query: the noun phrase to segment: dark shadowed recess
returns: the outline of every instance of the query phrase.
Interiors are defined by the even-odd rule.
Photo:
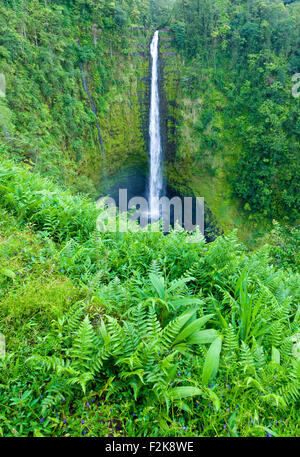
[[[119,176],[115,177],[114,184],[109,185],[105,194],[111,197],[115,200],[117,206],[119,206],[119,189],[127,189],[127,204],[130,199],[137,196],[147,198],[148,177],[141,169],[136,167],[137,168],[131,168],[124,172],[125,171],[120,172]],[[205,215],[204,234],[207,242],[211,242],[222,233],[217,226],[213,216],[207,205],[205,203]],[[176,196],[182,198],[185,196],[193,197],[193,223],[195,223],[195,207],[196,200],[194,195],[181,195],[168,185],[165,185],[165,196],[171,199]],[[174,227],[174,214],[171,207],[171,216],[170,218],[171,226]],[[182,211],[184,214],[184,203],[183,205]],[[100,195],[99,198],[104,196]]]

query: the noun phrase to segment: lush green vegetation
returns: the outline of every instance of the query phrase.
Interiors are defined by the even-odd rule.
[[[122,172],[134,165],[147,170],[147,79],[149,71],[148,44],[154,26],[168,27],[168,49],[162,46],[162,56],[167,70],[163,88],[168,103],[168,132],[172,146],[166,169],[170,184],[179,192],[204,196],[221,227],[227,229],[238,228],[243,239],[263,236],[273,219],[293,225],[299,222],[299,99],[292,97],[292,76],[299,71],[300,5],[298,0],[284,3],[280,0],[191,0],[163,0],[109,1],[56,0],[49,3],[38,0],[4,0],[0,12],[0,72],[6,76],[6,98],[0,98],[0,144],[5,144],[10,155],[33,164],[35,170],[78,192],[84,192],[94,197],[101,194]]]
[[[2,209],[1,230],[1,289],[0,330],[6,337],[6,357],[1,359],[0,400],[1,433],[5,436],[75,436],[79,435],[96,436],[200,436],[294,436],[299,433],[297,417],[299,397],[299,303],[300,291],[299,258],[292,262],[278,241],[275,253],[268,244],[254,253],[247,252],[233,233],[207,245],[201,235],[174,232],[167,236],[149,231],[106,233],[95,232],[97,212],[94,204],[81,197],[74,198],[48,181],[2,158],[0,178]],[[284,235],[276,232],[276,238],[281,239]],[[294,268],[286,268],[286,261]]]
[[[6,77],[6,97],[0,97],[0,332],[6,338],[5,356],[0,342],[0,436],[299,436],[300,341],[299,172],[299,99],[291,97],[292,75],[300,70],[299,41],[300,1],[260,0],[115,0],[3,0],[0,7],[0,73]],[[204,196],[226,234],[207,244],[200,233],[172,232],[167,236],[147,229],[99,233],[95,227],[99,216],[103,223],[109,223],[94,203],[94,198],[131,166],[147,167],[147,80],[149,72],[148,44],[154,27],[164,28],[160,35],[166,132],[170,151],[165,168],[171,185],[184,194],[187,190]]]

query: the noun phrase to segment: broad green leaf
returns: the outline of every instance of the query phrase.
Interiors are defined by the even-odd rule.
[[[180,288],[187,283],[196,279],[193,277],[186,277],[173,282],[168,288],[168,291],[169,293]]]
[[[172,365],[168,372],[168,380],[171,381],[173,380],[176,374],[177,370],[177,366],[175,364],[173,367]]]
[[[204,385],[207,385],[213,379],[217,372],[219,364],[219,361],[222,344],[222,337],[218,336],[212,343],[207,352],[205,359],[202,376],[202,381]]]
[[[182,401],[178,401],[180,402],[176,402],[176,406],[177,408],[182,410],[188,413],[192,414],[193,412],[191,408],[185,403]]]
[[[246,379],[248,380],[247,381],[246,386],[249,387],[253,386],[257,388],[260,392],[264,392],[264,389],[262,385],[255,379],[251,377],[250,377]]]
[[[225,329],[229,328],[228,327],[228,324],[224,317],[223,317],[221,313],[220,308],[217,307],[216,309],[217,315],[219,319],[221,326]]]
[[[170,302],[174,307],[177,307],[185,305],[187,306],[192,305],[201,305],[204,303],[203,300],[200,299],[195,297],[196,298],[190,297],[181,297],[172,299],[171,297]]]
[[[269,402],[275,403],[277,407],[286,408],[286,403],[283,398],[282,396],[276,394],[270,393],[272,394],[265,394],[265,395],[260,397],[261,400]]]
[[[169,322],[169,323],[163,330],[161,335],[161,339],[164,345],[173,346],[173,343],[177,335],[177,332],[180,332],[183,326],[187,323],[191,316],[195,311],[196,310],[192,309],[185,312],[178,317],[173,321]]]
[[[278,434],[273,430],[265,426],[256,425],[255,428],[262,430],[263,430],[268,433],[275,437],[278,437]]]
[[[173,345],[174,350],[175,350],[182,353],[183,354],[189,352],[190,350],[189,346],[185,343],[180,343],[178,344],[174,346]]]

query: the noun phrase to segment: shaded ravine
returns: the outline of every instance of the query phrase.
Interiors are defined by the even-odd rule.
[[[149,166],[148,170],[148,174],[144,173],[138,165],[125,170],[121,170],[113,184],[106,189],[106,194],[99,195],[99,199],[108,195],[115,200],[117,206],[119,207],[119,189],[127,189],[127,204],[131,198],[138,196],[146,198],[150,207],[149,216],[149,221],[157,219],[157,209],[151,205],[151,199],[164,196],[170,199],[174,197],[178,197],[183,201],[182,210],[182,217],[184,214],[184,197],[189,196],[193,198],[193,208],[195,208],[196,197],[188,185],[184,193],[170,186],[168,178],[163,176],[162,170],[166,154],[167,132],[168,126],[167,119],[169,106],[165,94],[165,78],[163,70],[164,62],[160,62],[159,33],[157,30],[151,38],[148,57],[150,61],[149,82],[149,86],[143,96],[149,101],[145,103],[148,107],[148,129],[145,124],[145,138],[148,132],[148,153],[149,157],[148,162]],[[211,242],[221,233],[210,210],[205,203],[205,208],[204,235],[207,242]],[[171,211],[170,224],[174,228],[174,215]],[[194,224],[195,214],[193,209],[192,219]],[[154,208],[154,217],[151,213]]]

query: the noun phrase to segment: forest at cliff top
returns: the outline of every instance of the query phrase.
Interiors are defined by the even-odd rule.
[[[2,0],[0,7],[0,319],[0,436],[87,436],[266,437],[299,436],[300,375],[300,265],[299,250],[300,120],[299,116],[300,28],[300,1],[261,0]],[[98,233],[95,225],[99,214],[94,199],[137,174],[143,178],[148,174],[149,44],[155,29],[160,29],[160,85],[165,153],[164,176],[171,189],[181,195],[203,195],[216,225],[224,233],[209,244],[199,232],[171,231],[168,235],[148,229]]]

